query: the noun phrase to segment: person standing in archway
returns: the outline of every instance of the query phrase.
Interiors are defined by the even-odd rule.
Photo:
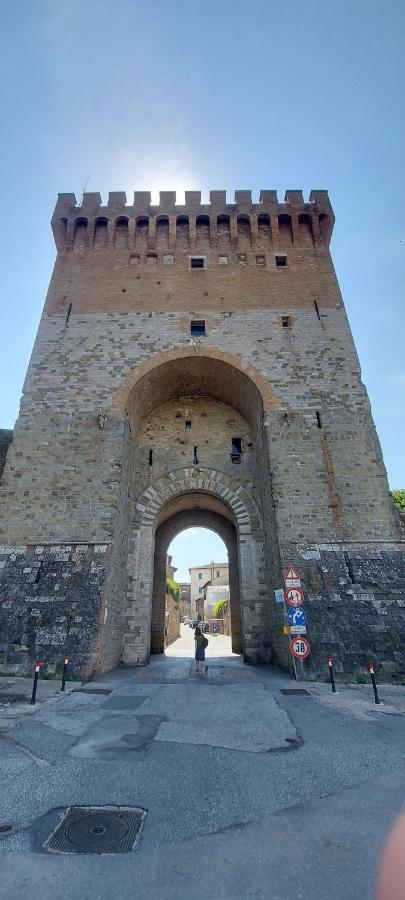
[[[196,671],[201,674],[203,674],[204,670],[207,675],[208,667],[205,661],[205,649],[208,645],[208,640],[202,632],[198,625],[197,627],[196,625],[194,638],[195,640],[195,649]]]

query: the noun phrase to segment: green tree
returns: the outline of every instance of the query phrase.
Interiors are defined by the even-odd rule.
[[[173,598],[177,603],[180,598],[180,587],[178,583],[170,578],[166,578],[166,587],[167,591]]]
[[[218,619],[222,618],[226,615],[228,607],[228,599],[225,598],[218,601],[213,605],[212,610],[214,617],[218,618]]]
[[[392,497],[396,506],[400,509],[405,509],[405,489],[398,489],[391,492]]]

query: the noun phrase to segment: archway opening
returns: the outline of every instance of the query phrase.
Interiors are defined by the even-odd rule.
[[[207,655],[211,657],[232,656],[232,624],[236,631],[240,631],[240,606],[238,600],[238,574],[235,570],[236,554],[232,552],[230,565],[227,545],[215,529],[215,513],[201,515],[197,512],[194,526],[183,528],[170,542],[166,558],[166,583],[164,637],[164,652],[170,656],[192,657],[194,653],[194,629],[197,621],[208,638]],[[159,610],[153,621],[158,627],[157,636],[151,635],[151,649],[155,646],[155,652],[162,652],[161,629],[156,619],[164,612],[160,603]],[[228,531],[227,540],[228,545],[232,542],[233,531],[224,524],[223,535]],[[177,521],[179,528],[186,520],[183,514]],[[193,517],[190,510],[186,519],[191,521]],[[156,636],[159,644],[156,648]],[[205,523],[202,528],[199,522]]]
[[[172,539],[187,527],[209,527],[224,540],[229,557],[232,648],[250,662],[267,662],[272,660],[272,591],[279,582],[280,565],[271,489],[264,403],[268,411],[275,405],[272,389],[254,369],[243,370],[237,357],[230,362],[219,350],[201,350],[184,350],[162,354],[159,365],[152,360],[141,366],[136,380],[127,378],[117,395],[117,409],[123,404],[127,416],[125,465],[127,490],[122,493],[122,529],[127,541],[127,605],[123,638],[122,662],[127,665],[147,663],[150,652],[165,652],[165,591],[167,552]]]
[[[168,556],[172,556],[170,565],[178,567],[171,550],[172,544],[184,544],[180,559],[183,575],[190,569],[195,569],[188,576],[192,585],[190,600],[190,619],[205,621],[213,634],[215,594],[223,579],[226,588],[222,593],[228,596],[228,607],[224,616],[224,622],[218,620],[216,634],[224,632],[229,641],[219,642],[227,652],[243,653],[243,633],[241,616],[239,555],[236,529],[232,512],[223,501],[212,495],[201,492],[190,492],[173,499],[161,513],[156,530],[155,540],[150,647],[150,653],[163,653],[175,637],[175,624],[168,622],[167,607],[180,614],[167,599],[166,588],[168,572]],[[188,538],[183,537],[191,528],[193,543],[186,549]],[[204,531],[209,537],[199,544],[198,535]],[[189,656],[193,649],[193,635],[191,635]],[[187,565],[187,560],[198,565]],[[219,554],[221,559],[211,559]],[[208,563],[203,563],[203,559],[208,559]]]

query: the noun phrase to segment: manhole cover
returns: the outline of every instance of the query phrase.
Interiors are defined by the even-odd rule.
[[[291,688],[289,689],[280,689],[280,693],[287,695],[302,695],[311,696],[309,691],[305,689],[299,688]]]
[[[44,847],[49,851],[60,853],[88,854],[95,853],[125,853],[133,851],[139,842],[144,820],[146,816],[146,810],[140,808],[118,807],[69,807],[62,821],[45,842]]]

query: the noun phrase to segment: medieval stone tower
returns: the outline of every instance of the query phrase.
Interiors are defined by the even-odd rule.
[[[281,606],[275,604],[274,589],[281,587],[283,570],[292,562],[301,572],[305,591],[311,654],[304,665],[312,672],[324,668],[328,652],[342,671],[352,671],[372,658],[389,674],[399,673],[405,662],[403,550],[396,513],[390,500],[382,455],[329,250],[334,217],[326,191],[313,191],[306,204],[300,191],[288,191],[282,204],[274,191],[262,191],[256,204],[248,191],[236,191],[234,204],[227,204],[224,191],[212,191],[208,205],[202,205],[200,192],[186,192],[185,206],[177,206],[174,192],[161,192],[159,206],[152,206],[149,192],[136,193],[129,207],[124,193],[111,193],[106,207],[97,193],[85,193],[80,207],[72,194],[60,194],[52,220],[58,255],[26,379],[20,413],[8,452],[0,486],[0,599],[2,604],[0,668],[24,672],[37,656],[54,672],[67,648],[75,671],[85,674],[107,671],[120,664],[146,664],[150,652],[163,650],[165,557],[171,539],[189,524],[211,526],[223,539],[229,552],[233,646],[251,662],[275,661],[287,669],[291,661]],[[3,455],[9,437],[2,432]]]

